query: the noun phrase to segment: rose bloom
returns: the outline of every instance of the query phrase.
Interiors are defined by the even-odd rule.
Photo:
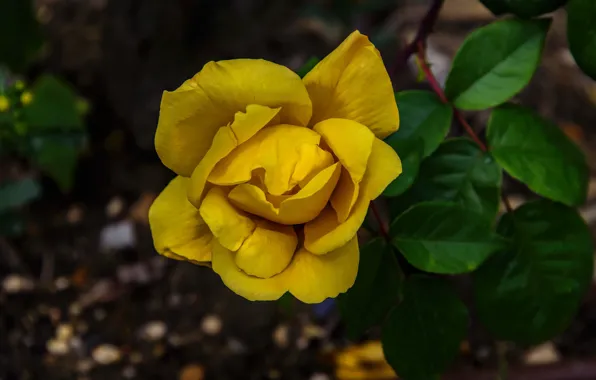
[[[155,141],[156,150],[164,165],[178,174],[161,193],[150,208],[149,219],[156,250],[165,257],[211,266],[228,288],[250,300],[277,300],[287,291],[305,303],[317,303],[346,291],[354,284],[359,264],[359,248],[356,234],[365,218],[369,204],[401,173],[401,162],[393,149],[381,140],[398,129],[399,117],[391,82],[378,51],[365,36],[355,31],[302,79],[288,68],[265,60],[239,59],[207,63],[200,72],[172,92],[164,91]]]

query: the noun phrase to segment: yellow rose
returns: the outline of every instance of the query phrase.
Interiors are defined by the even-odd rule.
[[[363,222],[370,202],[381,194],[385,187],[401,173],[401,163],[394,150],[381,140],[398,129],[399,117],[390,80],[378,51],[365,36],[356,31],[302,79],[288,68],[263,60],[241,59],[207,63],[200,72],[172,92],[164,92],[155,140],[156,150],[163,163],[178,174],[157,198],[150,210],[150,224],[156,250],[164,256],[210,266],[230,289],[249,300],[276,300],[288,291],[303,302],[317,303],[346,291],[353,285],[358,269],[359,251],[356,233]]]

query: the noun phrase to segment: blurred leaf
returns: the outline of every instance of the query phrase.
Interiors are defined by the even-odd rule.
[[[435,200],[454,202],[470,210],[478,212],[492,221],[497,215],[500,199],[500,190],[502,179],[501,169],[490,154],[484,152],[472,141],[466,138],[458,138],[445,141],[434,154],[423,162],[416,182],[407,195],[411,203]]]
[[[295,300],[294,296],[291,293],[287,292],[282,295],[277,302],[281,310],[288,316],[293,314],[294,308]]]
[[[376,238],[360,248],[360,261],[356,281],[347,293],[340,294],[337,299],[342,316],[346,324],[348,339],[358,339],[362,333],[371,327],[381,322],[391,307],[397,304],[399,296],[402,276],[399,266],[390,246],[381,238]]]
[[[397,141],[409,140],[413,141],[417,138],[423,139],[424,147],[424,157],[429,156],[440,144],[444,139],[448,132],[451,125],[453,110],[449,105],[442,103],[438,96],[429,91],[411,90],[396,93],[396,100],[400,115],[400,126],[398,130],[386,139],[387,144],[394,146]]]
[[[487,138],[491,153],[502,167],[512,176],[526,184],[530,189],[543,196],[559,201],[568,205],[578,205],[583,203],[586,198],[589,176],[589,170],[584,155],[574,143],[555,125],[548,121],[543,119],[530,110],[516,105],[503,105],[493,111],[488,125]]]
[[[392,223],[390,234],[394,245],[414,267],[427,272],[446,274],[456,274],[470,272],[474,270],[489,256],[501,248],[503,243],[491,230],[492,223],[483,216],[469,209],[456,204],[435,202],[416,204],[401,215]]]
[[[422,160],[423,150],[423,142],[419,137],[412,140],[400,140],[396,139],[390,144],[394,150],[398,153],[402,166],[402,172],[395,180],[390,183],[384,191],[383,195],[392,197],[402,194],[412,186],[418,175],[420,164]]]
[[[426,276],[414,275],[405,282],[404,291],[404,298],[401,304],[392,310],[383,326],[382,337],[383,347],[386,359],[396,372],[401,380],[415,380],[438,379],[440,374],[446,370],[459,353],[460,344],[466,335],[468,320],[468,314],[465,306],[446,282],[440,279]]]
[[[0,212],[4,212],[9,209],[18,207],[28,203],[40,196],[41,192],[41,187],[36,179],[30,177],[12,181],[7,181],[0,184]]]
[[[297,70],[297,74],[302,78],[309,72],[320,62],[319,58],[313,56]]]
[[[570,0],[567,6],[567,32],[569,48],[576,62],[581,69],[585,73],[596,81],[596,1],[592,0]]]
[[[75,169],[79,153],[81,149],[71,142],[65,139],[53,138],[39,138],[35,141],[34,146],[33,159],[40,169],[56,182],[60,189],[64,192],[69,192],[73,185]]]
[[[566,0],[480,0],[484,5],[496,15],[500,15],[504,13],[512,13],[520,17],[527,18],[535,17],[543,14],[552,12],[561,7],[568,1]]]
[[[563,205],[544,200],[527,203],[512,213],[504,215],[498,227],[498,233],[512,240],[509,248],[492,256],[474,275],[475,304],[484,326],[499,338],[527,344],[536,344],[556,336],[568,326],[576,312],[582,298],[592,281],[593,261],[593,248],[589,229],[576,211]]]
[[[539,64],[547,32],[551,23],[550,19],[529,20],[509,19],[494,22],[476,30],[467,37],[454,59],[451,70],[446,81],[445,90],[447,97],[453,102],[456,107],[466,110],[480,110],[496,106],[506,101],[517,93],[528,84]]]
[[[78,99],[75,93],[69,85],[54,76],[44,75],[37,80],[31,90],[33,94],[33,99],[31,103],[23,108],[23,112],[24,120],[31,126],[32,130],[41,131],[45,131],[53,129],[77,131],[83,130],[83,120],[77,106]]]
[[[4,64],[8,66],[13,72],[23,72],[26,65],[31,60],[42,44],[42,39],[40,29],[35,17],[32,2],[31,0],[0,0],[0,67]]]
[[[21,214],[13,211],[5,211],[0,213],[0,236],[6,236],[11,237],[20,235],[23,233],[25,226],[25,222]]]

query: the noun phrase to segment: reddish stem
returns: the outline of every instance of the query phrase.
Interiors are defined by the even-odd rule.
[[[438,95],[442,102],[446,104],[450,104],[444,92],[426,61],[426,56],[423,42],[419,40],[417,54],[420,66],[425,75],[425,76],[434,92]],[[480,139],[458,109],[452,106],[455,117],[474,141],[483,151],[487,151],[487,147]]]
[[[370,201],[370,207],[373,212],[373,214],[379,226],[379,229],[384,238],[389,242],[390,238],[387,228],[384,223],[374,201]]]

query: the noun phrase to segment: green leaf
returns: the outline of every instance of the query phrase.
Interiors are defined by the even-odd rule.
[[[570,51],[579,67],[589,76],[596,81],[596,2],[593,0],[570,0],[567,6],[567,32],[569,47]]]
[[[69,85],[55,77],[48,75],[44,75],[38,79],[32,88],[33,100],[29,105],[23,107],[23,112],[24,120],[31,126],[32,130],[41,131],[45,131],[53,129],[76,131],[83,130],[83,121],[77,107],[77,103],[78,99],[74,91]]]
[[[296,72],[300,77],[301,78],[303,78],[319,63],[320,59],[314,56],[313,56],[299,68]]]
[[[59,187],[63,192],[67,192],[73,187],[74,176],[77,160],[80,150],[80,148],[67,141],[54,138],[40,138],[35,140],[34,145],[34,154],[33,159],[43,172],[55,181]]]
[[[402,274],[391,247],[381,238],[376,238],[362,247],[357,278],[354,284],[347,293],[340,294],[337,299],[347,330],[347,334],[350,339],[356,339],[369,328],[381,322],[391,307],[397,304],[400,291]]]
[[[18,207],[26,204],[39,197],[41,193],[41,187],[36,179],[30,177],[12,181],[7,181],[0,184],[0,212],[4,212],[9,209]]]
[[[459,204],[466,208],[484,215],[488,220],[493,220],[498,212],[502,174],[501,170],[491,155],[483,151],[471,140],[464,138],[446,140],[434,154],[423,162],[418,176],[418,180],[407,195],[412,203],[435,200],[454,202]]]
[[[494,110],[488,124],[487,138],[491,153],[497,161],[510,175],[526,184],[533,191],[543,196],[559,201],[568,205],[579,205],[585,201],[589,177],[589,170],[584,155],[574,143],[555,125],[548,121],[543,119],[530,110],[516,105],[504,105]]]
[[[455,274],[470,272],[474,270],[488,257],[502,247],[502,242],[491,230],[491,222],[481,215],[469,209],[456,204],[435,202],[416,204],[401,215],[392,223],[390,232],[394,246],[398,248],[410,264],[421,270],[432,273]]]
[[[419,138],[424,142],[424,150],[423,157],[429,156],[440,144],[445,138],[450,128],[453,114],[453,110],[449,105],[442,103],[438,96],[431,92],[427,91],[412,90],[396,93],[396,100],[400,115],[400,128],[394,133],[386,139],[387,143],[395,148],[395,145],[400,141],[414,141]]]
[[[35,17],[33,7],[33,1],[29,0],[2,0],[0,3],[0,66],[5,65],[15,72],[22,72],[26,66],[41,46],[42,42],[40,29]]]
[[[484,5],[496,15],[499,15],[505,13],[512,13],[520,17],[527,18],[535,17],[543,14],[552,12],[564,5],[567,0],[480,0]]]
[[[402,380],[415,380],[438,379],[439,375],[446,370],[458,354],[461,341],[465,338],[468,320],[468,314],[465,306],[457,296],[451,287],[444,280],[424,276],[416,275],[407,280],[404,287],[404,298],[402,303],[391,311],[384,325],[382,333],[382,341],[385,357]]]
[[[498,338],[528,344],[536,344],[556,336],[566,328],[575,314],[582,298],[592,281],[593,259],[593,248],[589,229],[576,211],[563,205],[544,200],[527,203],[503,217],[498,227],[498,232],[512,241],[509,249],[494,255],[474,275],[475,300],[481,321]]]
[[[0,212],[0,236],[6,236],[11,237],[21,235],[23,232],[25,227],[25,223],[24,219],[21,214],[10,210],[8,211]]]
[[[446,94],[456,107],[466,110],[480,110],[496,106],[506,101],[515,95],[529,82],[538,66],[543,48],[545,39],[550,23],[550,19],[529,20],[509,19],[494,22],[471,33],[464,42],[455,57],[445,85]]]
[[[423,150],[423,142],[419,137],[414,140],[394,140],[391,145],[398,154],[400,158],[402,166],[402,172],[395,180],[390,183],[384,191],[382,195],[389,196],[397,196],[403,193],[412,186],[418,175],[420,165],[422,160]]]

